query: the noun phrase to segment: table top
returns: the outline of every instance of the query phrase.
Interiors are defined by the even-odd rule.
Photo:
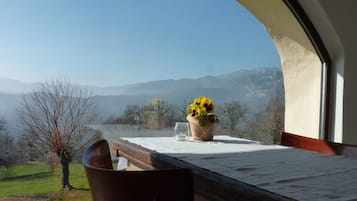
[[[178,161],[181,161],[200,170],[212,172],[228,179],[247,184],[247,190],[251,187],[283,196],[275,200],[309,200],[313,201],[322,200],[326,201],[333,200],[357,200],[357,160],[340,156],[322,154],[278,145],[268,145],[245,139],[226,136],[215,136],[213,141],[206,142],[193,140],[183,141],[178,141],[173,137],[152,137],[122,138],[121,141],[126,141],[133,145],[137,145],[143,148],[162,154]]]

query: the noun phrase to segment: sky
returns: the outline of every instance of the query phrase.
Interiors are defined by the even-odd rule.
[[[14,79],[25,82],[40,82],[55,79],[66,79],[75,84],[105,86],[116,86],[163,79],[199,78],[208,75],[219,75],[243,69],[262,67],[281,67],[280,59],[273,41],[260,22],[242,6],[234,0],[122,0],[0,0],[0,77]]]

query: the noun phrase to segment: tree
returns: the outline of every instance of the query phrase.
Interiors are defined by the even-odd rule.
[[[257,114],[254,120],[247,124],[245,133],[246,137],[250,136],[249,137],[255,140],[262,141],[268,143],[272,143],[276,144],[280,142],[280,135],[284,128],[284,112],[285,110],[283,97],[279,96],[276,96],[271,98],[266,109],[263,111]]]
[[[185,100],[184,100],[182,104],[178,105],[175,106],[175,107],[177,114],[177,120],[180,121],[186,121],[186,118],[188,114],[188,110],[187,108],[190,103],[189,101]]]
[[[11,156],[16,154],[16,148],[14,142],[14,138],[8,134],[5,127],[6,123],[6,121],[2,119],[0,119],[0,145],[1,143],[0,150],[0,166],[5,165],[3,166],[7,166],[15,162],[15,157]],[[10,154],[13,153],[15,154]]]
[[[5,128],[5,122],[6,124],[5,120],[1,119],[0,120],[0,134],[2,134],[4,132]]]
[[[74,154],[79,150],[84,150],[82,149],[98,137],[96,135],[88,136],[88,130],[85,126],[91,123],[94,119],[95,114],[93,108],[94,104],[91,94],[84,90],[62,81],[53,81],[51,82],[42,83],[38,89],[22,100],[19,112],[25,127],[26,138],[29,144],[40,147],[43,145],[48,145],[48,150],[56,154],[59,158],[62,168],[62,182],[63,188],[68,189],[72,188],[69,181],[69,162],[72,161]]]
[[[284,99],[281,97],[276,96],[278,97],[273,97],[271,98],[266,111],[267,115],[267,120],[271,120],[270,121],[269,133],[272,139],[274,144],[276,144],[280,142],[280,135],[284,128],[284,114],[285,110],[284,103]]]
[[[170,107],[166,101],[164,101],[159,98],[157,98],[152,101],[152,102],[148,104],[143,106],[142,110],[143,114],[142,114],[144,121],[144,126],[145,128],[154,129],[160,129],[164,127],[166,122],[165,115],[166,113],[167,115],[170,108]]]
[[[219,114],[220,121],[222,125],[222,126],[228,128],[229,132],[232,134],[234,134],[236,127],[236,126],[245,114],[247,110],[246,107],[239,103],[241,102],[238,101],[231,101],[233,102],[224,103],[224,104],[221,108],[220,107],[218,112]]]
[[[142,120],[142,110],[140,106],[138,105],[127,105],[126,108],[120,118],[120,123],[126,124],[137,125],[135,124],[140,124]]]
[[[167,127],[172,127],[174,126],[176,122],[181,121],[185,121],[186,118],[184,118],[178,109],[177,105],[171,104],[169,104],[168,103],[166,112],[164,114],[164,125]]]

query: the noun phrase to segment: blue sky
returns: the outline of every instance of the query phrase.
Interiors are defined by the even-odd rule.
[[[52,79],[64,78],[74,83],[79,84],[105,86],[114,86],[163,79],[198,78],[207,75],[218,75],[242,69],[261,67],[280,67],[280,59],[276,49],[271,39],[259,21],[237,2],[233,0],[182,0],[178,1],[168,0],[74,0],[63,0],[59,1],[45,0],[0,0],[0,77],[15,79],[26,82],[46,81]]]

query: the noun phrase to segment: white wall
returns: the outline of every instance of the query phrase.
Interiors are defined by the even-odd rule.
[[[322,68],[321,63],[314,49],[304,31],[290,11],[281,0],[266,0],[262,1],[254,0],[237,0],[261,21],[271,36],[278,50],[281,59],[284,78],[285,96],[285,131],[313,138],[319,138],[320,126],[321,76],[322,74]]]
[[[272,37],[279,51],[281,58],[284,76],[284,82],[286,90],[286,98],[285,131],[311,137],[318,137],[319,124],[320,102],[319,98],[320,94],[321,74],[318,59],[307,38],[284,4],[281,0],[237,0],[260,20]],[[325,45],[331,58],[331,78],[330,104],[330,140],[338,142],[353,144],[357,144],[357,32],[357,0],[345,0],[341,1],[335,0],[298,0],[314,25]]]
[[[316,1],[304,0],[300,0],[301,4],[316,28],[327,48],[332,60],[332,94],[331,99],[332,103],[331,108],[332,113],[331,120],[331,140],[352,144],[357,144],[357,96],[357,22],[357,0],[345,0],[341,1],[331,0],[322,0]]]

